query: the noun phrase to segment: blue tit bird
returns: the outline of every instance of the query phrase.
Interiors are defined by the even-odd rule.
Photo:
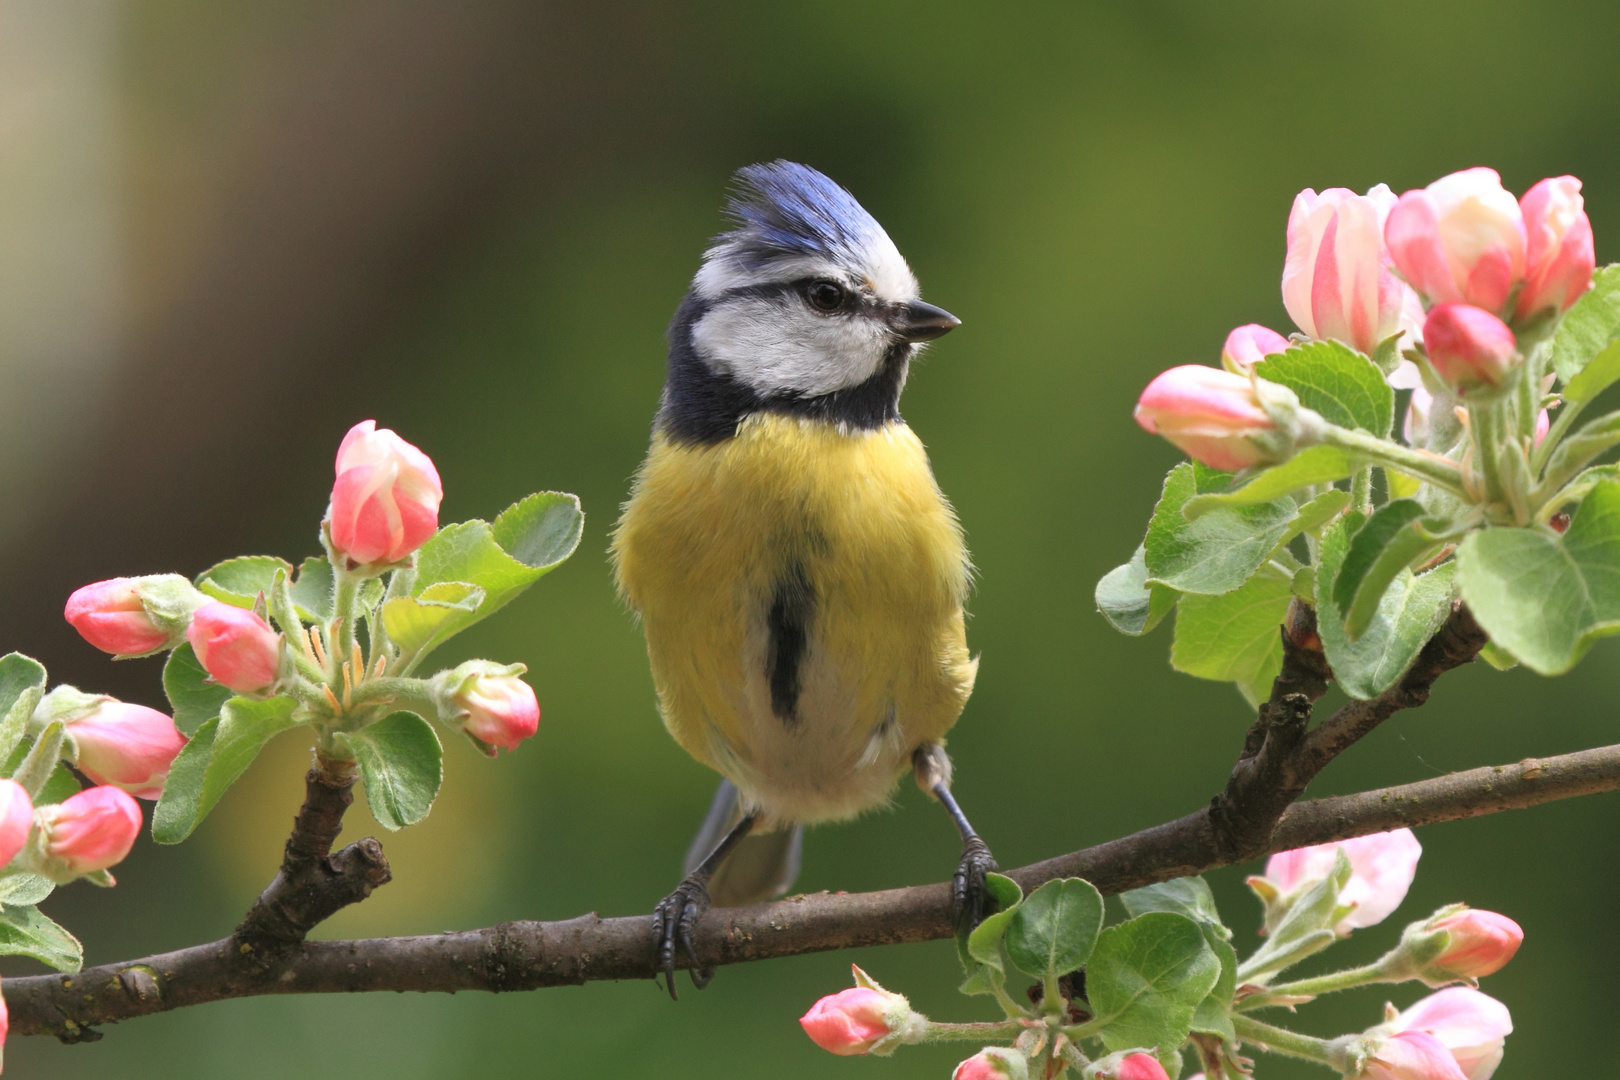
[[[964,850],[952,886],[958,924],[977,924],[987,903],[983,877],[996,865],[951,794],[951,765],[942,745],[973,689],[977,665],[966,644],[963,613],[972,570],[958,521],[934,479],[925,450],[897,408],[911,361],[924,344],[960,325],[952,314],[920,299],[917,280],[884,229],[844,188],[809,166],[780,161],[740,169],[727,210],[736,227],[714,239],[668,329],[667,376],[648,451],[614,534],[611,551],[619,590],[643,625],[662,719],[681,747],[725,778],[688,856],[686,878],[655,910],[658,964],[673,997],[676,956],[686,957],[699,989],[712,973],[700,971],[689,943],[696,921],[712,902],[731,907],[783,894],[796,876],[803,826],[845,820],[888,802],[904,770],[952,815]]]

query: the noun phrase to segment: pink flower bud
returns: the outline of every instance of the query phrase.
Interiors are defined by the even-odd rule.
[[[251,611],[218,601],[203,604],[194,614],[186,635],[199,661],[215,681],[240,694],[260,694],[268,690],[277,680],[281,662],[281,638],[266,621]]]
[[[33,824],[33,807],[26,789],[14,780],[0,780],[0,866],[9,863],[26,844]]]
[[[1425,345],[1431,365],[1448,384],[1463,391],[1500,386],[1521,361],[1513,331],[1497,317],[1480,308],[1460,303],[1439,303],[1431,309],[1424,325]]]
[[[1584,210],[1580,181],[1571,175],[1541,180],[1520,200],[1527,234],[1525,280],[1515,308],[1515,319],[1524,320],[1545,310],[1562,311],[1572,305],[1589,286],[1595,265],[1594,241],[1591,224]]]
[[[77,748],[76,766],[96,784],[116,786],[140,798],[158,799],[172,762],[187,741],[170,717],[156,710],[132,703],[105,701],[88,713],[66,719],[66,730]]]
[[[1275,431],[1277,425],[1260,405],[1249,378],[1204,365],[1184,365],[1162,372],[1141,394],[1133,416],[1145,431],[1160,435],[1198,461],[1217,469],[1236,470],[1267,462],[1273,458],[1254,438]]]
[[[1510,1014],[1503,1004],[1478,991],[1464,987],[1452,987],[1424,997],[1385,1026],[1396,1034],[1416,1032],[1432,1037],[1447,1050],[1465,1080],[1488,1080],[1503,1058],[1505,1037],[1513,1030]]]
[[[1270,856],[1264,879],[1281,894],[1296,896],[1330,876],[1338,850],[1344,851],[1352,867],[1351,877],[1340,894],[1341,903],[1354,906],[1335,928],[1340,935],[1379,923],[1397,908],[1410,887],[1422,849],[1411,829],[1404,828],[1343,841],[1291,850]]]
[[[1445,176],[1424,189],[1405,192],[1390,213],[1384,231],[1390,255],[1407,282],[1434,303],[1466,303],[1501,314],[1512,290],[1525,272],[1526,227],[1518,202],[1501,185],[1499,175],[1490,168],[1473,168]]]
[[[1310,336],[1321,340],[1336,339],[1370,356],[1380,342],[1401,330],[1411,333],[1407,343],[1414,344],[1422,310],[1414,293],[1389,271],[1389,256],[1384,244],[1385,222],[1396,197],[1381,183],[1360,197],[1348,189],[1304,190],[1296,197],[1287,226],[1288,249],[1282,280],[1283,301],[1291,319]]]
[[[1095,1070],[1087,1074],[1095,1080],[1170,1080],[1167,1073],[1156,1057],[1146,1053],[1138,1052],[1112,1056],[1097,1063]]]
[[[1012,1049],[1003,1047],[986,1047],[974,1056],[961,1062],[952,1075],[952,1080],[1028,1080],[1028,1064],[1024,1054]]]
[[[97,786],[82,791],[59,804],[41,808],[36,812],[43,835],[43,851],[50,863],[46,873],[56,879],[71,879],[116,865],[127,856],[141,827],[142,817],[138,804],[132,796],[113,786]]]
[[[475,659],[438,674],[431,680],[430,693],[442,721],[472,736],[486,753],[494,755],[496,748],[515,749],[518,743],[536,733],[540,715],[540,709],[533,689],[519,677],[526,669],[522,664],[500,665]]]
[[[1379,1043],[1353,1080],[1468,1080],[1451,1054],[1436,1038],[1421,1032],[1405,1032],[1390,1036]]]
[[[121,577],[95,583],[80,588],[70,595],[64,611],[65,618],[94,647],[115,655],[142,655],[170,645],[170,633],[155,624],[147,612],[136,589],[140,579]]]
[[[327,515],[334,549],[355,564],[399,562],[415,551],[435,533],[443,491],[437,471],[429,457],[388,429],[377,430],[372,419],[356,424],[342,441],[336,459],[336,478]]]
[[[1428,932],[1445,931],[1450,938],[1443,952],[1427,965],[1427,972],[1438,981],[1480,978],[1497,972],[1513,958],[1523,941],[1523,930],[1514,920],[1493,912],[1466,909],[1430,921],[1424,928]]]
[[[844,1056],[863,1055],[869,1053],[874,1045],[892,1033],[887,1017],[893,995],[871,988],[858,986],[820,998],[800,1020],[801,1025],[812,1041],[825,1050]]]
[[[1246,373],[1253,365],[1269,355],[1285,352],[1288,347],[1287,339],[1276,332],[1258,324],[1246,324],[1231,331],[1223,345],[1222,358],[1230,370]]]

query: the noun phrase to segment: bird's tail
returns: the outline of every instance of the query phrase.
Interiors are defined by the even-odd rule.
[[[802,825],[789,828],[750,834],[735,847],[709,881],[708,890],[712,903],[718,907],[736,907],[765,901],[784,895],[794,882],[800,869],[803,831]],[[686,855],[684,873],[690,873],[743,817],[737,788],[727,780],[722,779],[708,812]]]

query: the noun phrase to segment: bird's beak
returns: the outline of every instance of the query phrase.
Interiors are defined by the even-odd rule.
[[[893,308],[888,319],[889,328],[904,341],[914,343],[927,341],[940,337],[961,324],[961,320],[943,309],[919,300],[914,300]]]

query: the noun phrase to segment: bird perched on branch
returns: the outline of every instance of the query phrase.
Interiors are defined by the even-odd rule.
[[[667,377],[649,448],[615,533],[612,551],[619,589],[643,622],[663,722],[683,749],[725,777],[687,858],[687,877],[655,910],[658,965],[673,997],[676,955],[685,956],[700,989],[711,973],[699,970],[689,938],[711,900],[726,907],[782,895],[796,875],[803,826],[848,819],[888,801],[904,769],[951,813],[964,844],[952,891],[958,923],[973,924],[985,913],[984,875],[996,865],[951,795],[951,766],[942,744],[971,692],[978,663],[966,646],[963,607],[971,569],[958,523],[898,405],[910,362],[923,344],[960,325],[957,317],[920,299],[916,279],[888,235],[845,189],[807,165],[781,161],[741,169],[727,210],[736,227],[715,239],[670,325]]]

